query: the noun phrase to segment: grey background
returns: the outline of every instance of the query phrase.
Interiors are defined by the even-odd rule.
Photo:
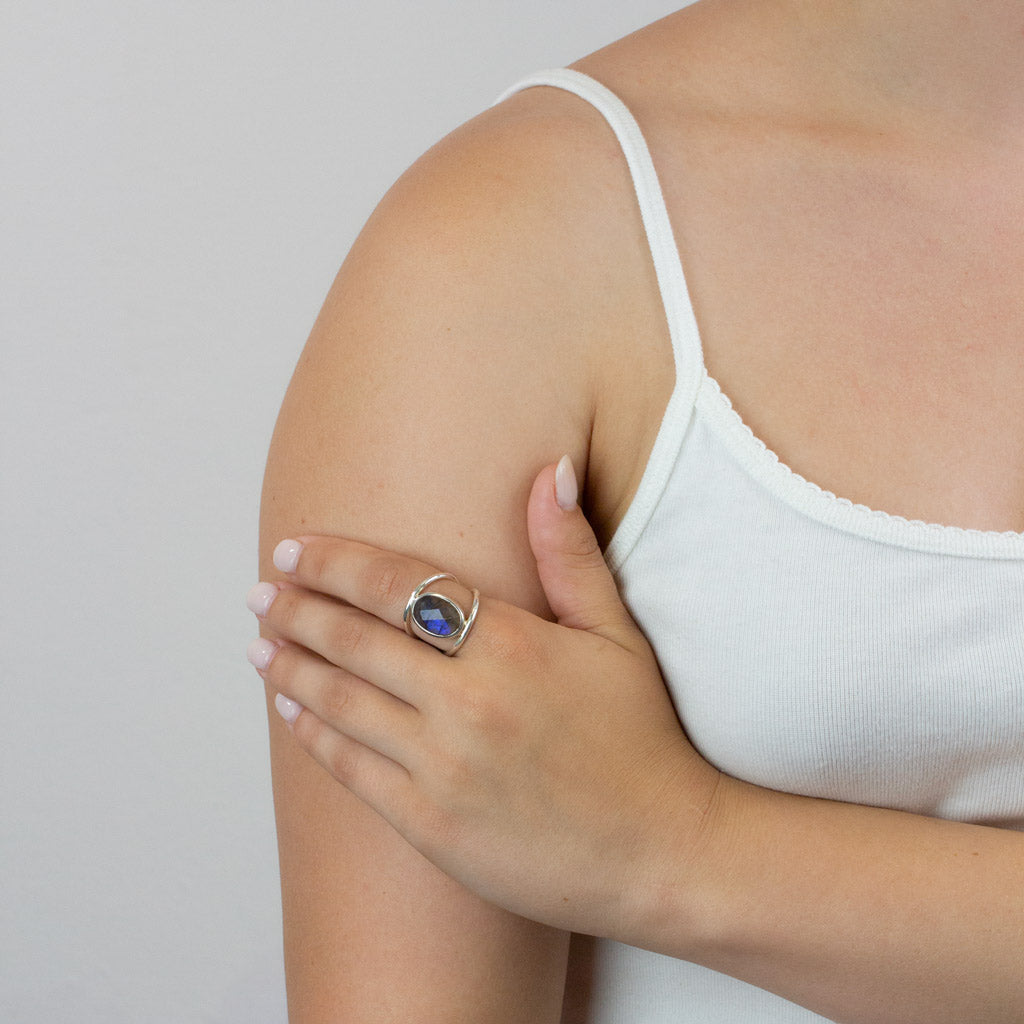
[[[120,2],[38,4],[0,0],[0,495],[3,740],[0,747],[0,1019],[7,1023],[280,1022],[285,1018],[274,834],[261,686],[243,656],[257,625],[242,603],[254,576],[258,501],[265,449],[289,374],[339,263],[378,198],[416,156],[526,72],[562,65],[684,4],[665,0],[498,0],[353,3]]]

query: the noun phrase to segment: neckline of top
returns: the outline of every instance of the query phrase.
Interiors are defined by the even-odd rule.
[[[695,407],[700,409],[734,458],[751,477],[792,508],[826,525],[872,540],[921,551],[967,557],[1024,559],[1024,532],[979,529],[909,518],[865,505],[837,495],[795,471],[758,437],[743,419],[717,380],[705,370]]]

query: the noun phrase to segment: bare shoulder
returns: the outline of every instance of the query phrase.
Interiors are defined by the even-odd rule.
[[[415,548],[423,558],[444,555],[465,536],[489,534],[484,518],[500,524],[504,543],[523,553],[522,512],[532,475],[546,462],[568,452],[584,474],[592,464],[593,425],[609,379],[619,374],[626,358],[619,341],[648,312],[654,283],[629,178],[615,139],[598,113],[576,97],[551,88],[531,88],[483,113],[432,148],[393,186],[371,217],[342,267],[306,346],[282,412],[292,448],[315,436],[318,441],[298,460],[323,483],[323,466],[344,467],[375,493],[387,494],[399,486],[408,497],[448,509],[443,529],[431,529],[426,550],[405,519],[405,507],[382,503],[366,541]],[[502,596],[531,606],[538,603],[538,591],[512,585],[506,576]],[[500,581],[479,576],[484,564],[465,566],[486,587]],[[328,531],[311,509],[304,529]],[[599,467],[586,483],[598,490]],[[294,496],[298,481],[282,481]],[[341,509],[353,498],[338,494]]]

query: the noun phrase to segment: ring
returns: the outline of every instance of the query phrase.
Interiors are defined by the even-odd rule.
[[[402,617],[406,631],[409,635],[425,641],[449,656],[454,655],[465,641],[475,621],[479,605],[479,590],[472,589],[472,607],[467,617],[457,603],[443,595],[428,591],[429,586],[439,580],[446,579],[459,583],[455,576],[449,573],[439,573],[429,577],[417,586],[408,600]]]

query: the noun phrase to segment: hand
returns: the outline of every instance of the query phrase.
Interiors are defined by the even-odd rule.
[[[249,656],[273,691],[296,739],[331,775],[384,817],[405,839],[448,874],[493,903],[552,926],[635,941],[639,919],[658,902],[659,879],[668,859],[677,878],[681,859],[693,854],[720,775],[691,748],[677,720],[651,649],[623,606],[589,525],[575,501],[575,482],[569,460],[540,472],[527,507],[529,535],[544,591],[557,622],[550,622],[498,600],[482,597],[476,623],[460,651],[452,658],[404,632],[402,617],[410,592],[439,569],[411,558],[340,538],[306,537],[280,544],[274,560],[289,582],[256,585],[249,603],[277,639],[254,641]],[[432,586],[469,610],[470,592],[446,581]]]

